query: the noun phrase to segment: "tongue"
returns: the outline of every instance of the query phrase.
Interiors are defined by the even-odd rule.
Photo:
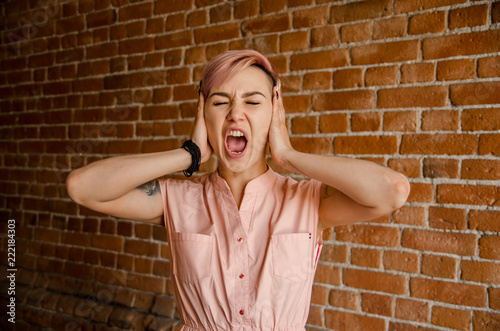
[[[238,137],[228,136],[227,141],[228,148],[233,152],[242,152],[244,149],[246,145],[246,139],[243,137]]]

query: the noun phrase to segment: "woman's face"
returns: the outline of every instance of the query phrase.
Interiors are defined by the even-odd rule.
[[[218,85],[213,86],[205,102],[205,117],[209,142],[218,158],[219,165],[232,172],[241,172],[256,166],[265,165],[265,152],[272,113],[272,91],[273,87],[269,76],[259,68],[250,66]]]

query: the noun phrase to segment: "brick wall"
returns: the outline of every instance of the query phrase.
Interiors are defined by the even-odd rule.
[[[169,329],[176,317],[168,266],[165,228],[101,215],[74,204],[68,197],[63,183],[69,171],[101,158],[128,153],[144,153],[176,148],[188,136],[196,107],[197,87],[203,64],[226,49],[255,48],[268,56],[282,75],[292,145],[302,151],[369,159],[402,172],[409,177],[413,188],[407,204],[391,215],[371,222],[329,230],[316,277],[308,326],[309,330],[500,330],[500,2],[464,0],[376,0],[364,1],[290,0],[215,0],[151,1],[105,0],[96,1],[14,0],[1,2],[0,145],[0,190],[2,290],[0,297],[2,310],[10,299],[7,293],[7,219],[16,219],[16,325],[23,329],[53,328],[58,330],[125,328]],[[2,312],[3,327],[12,327]],[[214,159],[203,170],[215,169]]]

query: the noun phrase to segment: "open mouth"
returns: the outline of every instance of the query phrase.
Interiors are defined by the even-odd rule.
[[[244,133],[237,129],[230,129],[226,134],[225,144],[226,150],[230,156],[235,158],[243,156],[243,155],[246,150],[247,144],[247,140]]]

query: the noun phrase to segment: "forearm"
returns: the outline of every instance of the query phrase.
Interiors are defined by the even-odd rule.
[[[406,200],[409,190],[409,184],[405,176],[386,167],[381,166],[375,163],[367,161],[349,158],[308,154],[293,151],[288,154],[286,168],[317,180],[340,191],[358,203],[365,206],[374,208],[382,206],[389,209],[395,209],[400,207]]]
[[[183,170],[189,167],[192,161],[190,154],[182,148],[169,151],[154,153],[122,156],[114,157],[98,161],[90,164],[82,168],[75,170],[68,175],[67,186],[69,195],[76,202],[81,203],[89,199],[100,202],[110,201],[120,197],[141,185],[147,182],[170,173]]]

